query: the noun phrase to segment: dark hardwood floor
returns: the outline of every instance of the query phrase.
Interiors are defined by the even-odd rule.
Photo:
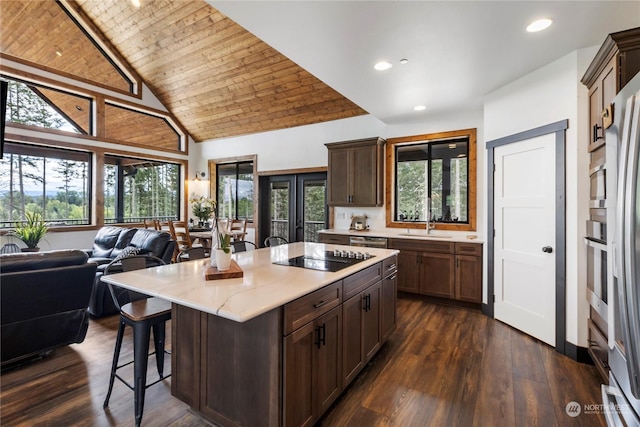
[[[431,304],[419,298],[403,296],[398,301],[398,328],[388,342],[321,421],[323,426],[606,426],[603,414],[581,414],[573,419],[565,413],[566,404],[573,401],[585,405],[600,403],[599,378],[593,366],[577,363],[535,340],[472,309]],[[108,410],[103,409],[117,325],[117,315],[106,319],[92,320],[85,343],[56,350],[43,359],[3,373],[0,378],[0,425],[5,426],[126,426],[133,425],[133,393],[121,383],[116,381]],[[170,379],[147,389],[143,426],[203,426],[208,425],[189,411],[186,405],[170,396]],[[131,357],[130,335],[123,346],[123,358]],[[153,373],[150,367],[149,378],[156,378]]]

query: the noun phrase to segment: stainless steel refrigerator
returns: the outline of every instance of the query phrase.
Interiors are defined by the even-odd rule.
[[[609,426],[640,426],[640,177],[639,173],[640,155],[640,72],[628,83],[614,99],[612,115],[613,123],[606,130],[606,142],[617,149],[617,168],[615,212],[615,235],[607,245],[608,250],[612,257],[611,287],[612,292],[609,298],[609,310],[613,310],[613,334],[609,334],[609,385],[602,385],[604,409]]]

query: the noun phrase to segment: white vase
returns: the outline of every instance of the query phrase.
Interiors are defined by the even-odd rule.
[[[215,257],[218,271],[224,271],[229,270],[231,261],[231,250],[227,254],[221,249],[215,249]]]

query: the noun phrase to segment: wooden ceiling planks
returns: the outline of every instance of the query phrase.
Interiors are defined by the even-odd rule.
[[[60,6],[56,1],[24,1],[2,0],[0,4],[0,51],[4,53],[64,74],[73,75],[92,82],[121,91],[129,91],[130,84],[89,39]]]
[[[274,130],[362,115],[366,112],[216,10],[203,0],[176,1],[158,0],[143,3],[141,9],[133,10],[126,1],[76,0],[77,4],[143,79],[161,101],[178,119],[196,141],[206,140]]]

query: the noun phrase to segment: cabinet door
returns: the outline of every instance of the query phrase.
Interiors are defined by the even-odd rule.
[[[284,426],[309,426],[313,424],[314,394],[313,380],[314,376],[314,368],[313,363],[314,359],[316,332],[314,323],[310,322],[284,338],[284,376],[283,380],[284,394]]]
[[[395,329],[396,325],[397,284],[397,273],[394,273],[390,276],[382,280],[381,303],[381,335],[382,337],[381,342],[386,341]]]
[[[397,287],[399,291],[403,291],[415,293],[419,292],[419,271],[418,267],[419,253],[412,251],[401,250],[398,257]]]
[[[420,293],[433,296],[445,298],[454,298],[454,271],[455,265],[454,260],[455,256],[450,254],[430,253],[422,253],[419,258],[420,266]]]
[[[353,157],[351,174],[352,182],[351,204],[359,206],[377,206],[377,178],[378,174],[377,167],[377,145],[355,147],[351,153]]]
[[[363,302],[364,304],[362,330],[364,363],[368,362],[377,351],[381,344],[380,311],[381,313],[381,281],[373,285],[363,292]]]
[[[351,189],[352,184],[350,174],[352,170],[352,154],[350,149],[329,149],[328,152],[328,205],[344,206],[350,203]]]
[[[602,128],[602,121],[600,115],[602,108],[603,101],[602,100],[602,89],[599,83],[597,83],[589,90],[589,118],[590,116],[589,141],[588,150],[592,151],[601,146],[604,142],[604,132]]]
[[[314,374],[314,391],[316,394],[314,398],[315,405],[314,418],[316,420],[324,413],[340,394],[342,390],[341,354],[342,346],[342,312],[340,307],[336,307],[315,321],[316,340],[314,343],[315,347]]]
[[[362,325],[364,313],[364,303],[363,294],[359,293],[344,302],[342,307],[343,313],[343,360],[342,372],[343,384],[345,388],[364,366],[364,357],[362,345]]]
[[[456,289],[455,296],[458,300],[478,303],[482,302],[482,257],[462,255],[456,255]]]

